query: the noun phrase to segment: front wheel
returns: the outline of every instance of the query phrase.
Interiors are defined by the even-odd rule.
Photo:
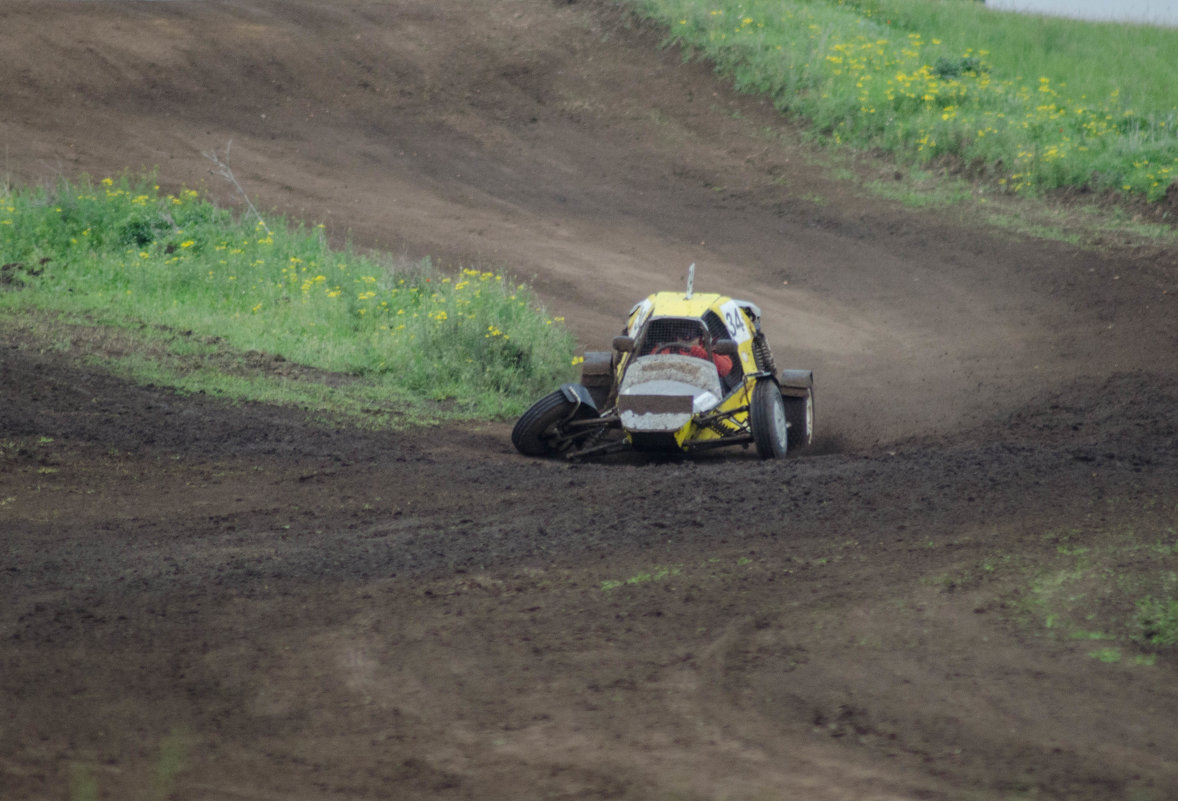
[[[558,390],[539,400],[520,417],[512,431],[512,443],[521,454],[532,456],[553,456],[576,447],[591,432],[587,431],[572,435],[565,426],[572,420],[586,415],[591,410],[568,399],[563,392]]]
[[[754,441],[758,455],[763,459],[782,458],[786,455],[788,444],[788,429],[784,403],[779,386],[773,379],[763,378],[758,380],[754,386],[750,406],[750,424]]]

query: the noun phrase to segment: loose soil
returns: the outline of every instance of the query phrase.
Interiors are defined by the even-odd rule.
[[[453,267],[505,270],[530,283],[590,349],[603,349],[634,300],[679,285],[695,262],[698,288],[757,300],[779,364],[816,371],[820,435],[812,452],[771,463],[740,450],[691,461],[626,460],[580,465],[523,458],[510,448],[510,421],[392,433],[325,427],[311,411],[242,404],[130,384],[86,365],[68,345],[47,349],[10,330],[0,335],[0,689],[0,799],[1140,799],[1178,798],[1178,653],[1139,646],[1125,634],[1136,598],[1174,590],[1178,463],[1178,259],[1165,247],[1086,249],[994,231],[952,210],[911,211],[860,189],[895,169],[853,162],[839,175],[761,100],[741,96],[603,1],[481,0],[156,2],[8,0],[0,7],[0,129],[7,178],[25,183],[153,169],[166,187],[200,187],[227,205],[242,203],[201,154],[219,152],[258,206],[326,228],[331,238]],[[1061,624],[1049,601],[1091,609],[1093,629],[1118,621],[1114,643]]]

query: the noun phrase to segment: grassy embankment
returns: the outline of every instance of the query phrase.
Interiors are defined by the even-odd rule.
[[[150,181],[110,180],[61,185],[52,191],[0,189],[0,318],[23,336],[85,350],[124,375],[185,390],[295,405],[318,410],[328,417],[385,425],[452,417],[501,417],[515,414],[575,372],[574,341],[561,319],[548,316],[525,287],[491,272],[468,270],[456,275],[440,275],[427,263],[401,264],[328,246],[320,230],[289,226],[283,221],[241,221],[190,191],[164,196]],[[263,353],[271,367],[280,356],[283,371],[249,369]],[[332,381],[305,368],[336,373]]]
[[[770,96],[778,108],[806,121],[817,140],[888,152],[910,166],[950,167],[967,175],[981,192],[1037,195],[1055,189],[1077,189],[1157,202],[1178,179],[1178,105],[1172,88],[1178,83],[1178,29],[1095,23],[997,12],[971,0],[628,0],[640,13],[668,27],[670,40],[715,63],[742,91]]]

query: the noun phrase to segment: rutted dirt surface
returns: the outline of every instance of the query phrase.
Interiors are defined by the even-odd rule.
[[[686,463],[561,464],[519,458],[502,422],[397,435],[322,428],[309,414],[135,387],[8,333],[0,336],[0,599],[0,798],[355,799],[1166,799],[1178,797],[1178,693],[1172,652],[1150,665],[1092,659],[1093,643],[1056,636],[1016,601],[1030,574],[992,570],[1011,555],[1025,565],[1118,533],[1173,543],[1178,479],[1178,272],[1173,251],[1140,249],[1093,253],[901,208],[856,190],[862,180],[834,181],[771,109],[731,91],[603,3],[538,0],[361,2],[7,2],[0,6],[0,130],[8,176],[25,182],[153,168],[168,186],[202,186],[228,204],[238,202],[201,154],[231,146],[232,168],[258,205],[326,226],[333,237],[454,266],[507,269],[533,283],[588,347],[601,349],[635,299],[681,283],[687,263],[699,264],[697,286],[757,299],[780,364],[816,370],[821,434],[815,453],[770,464],[741,451]]]

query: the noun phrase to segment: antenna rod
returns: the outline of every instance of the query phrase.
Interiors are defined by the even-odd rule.
[[[693,288],[695,267],[695,263],[692,263],[689,268],[687,283],[686,295],[685,298],[689,300],[693,298]]]

